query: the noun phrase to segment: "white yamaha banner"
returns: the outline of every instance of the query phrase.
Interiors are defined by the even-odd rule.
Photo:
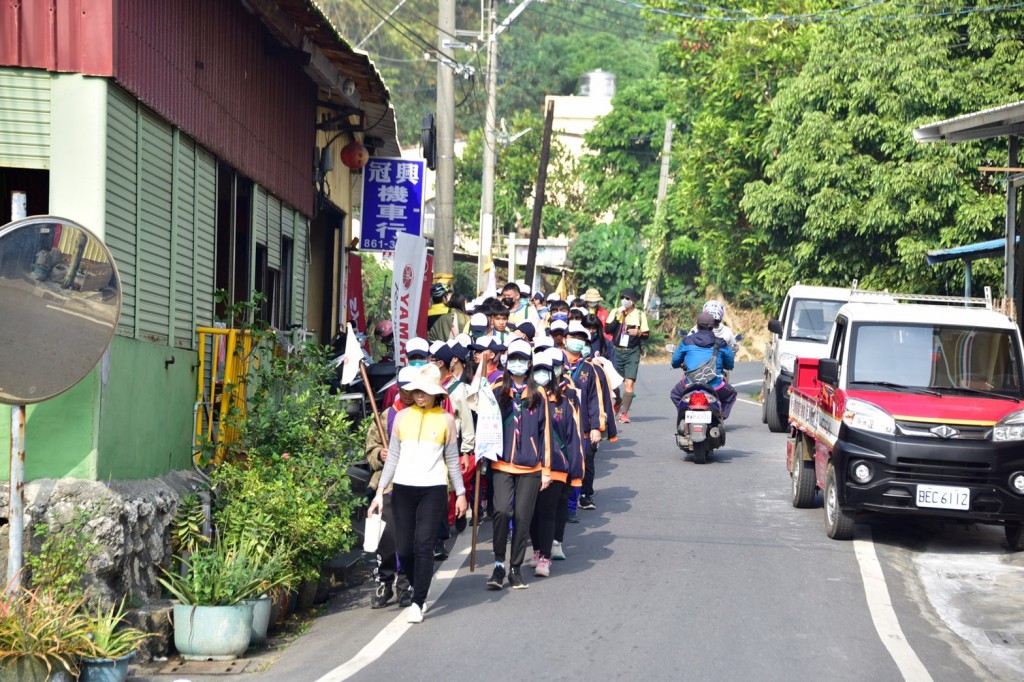
[[[427,244],[424,238],[401,232],[397,234],[393,263],[393,276],[391,301],[394,330],[395,356],[396,367],[406,366],[405,344],[409,339],[417,336],[427,257]]]

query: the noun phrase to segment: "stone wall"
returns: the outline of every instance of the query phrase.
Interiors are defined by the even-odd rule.
[[[34,526],[45,523],[51,533],[57,533],[71,521],[78,510],[85,510],[89,517],[86,530],[98,548],[88,559],[84,584],[89,595],[109,605],[127,595],[129,606],[144,613],[164,612],[164,604],[160,598],[161,588],[156,579],[160,574],[159,565],[169,566],[171,554],[171,524],[181,498],[205,489],[197,473],[175,472],[159,478],[139,481],[113,481],[108,483],[73,479],[43,479],[30,482],[25,486],[25,554],[40,552],[41,541],[35,537]],[[0,527],[0,566],[6,567],[9,542],[9,523]],[[0,483],[0,499],[7,501],[9,484]],[[146,654],[160,654],[161,645],[155,643]],[[156,623],[147,623],[143,626],[152,632]]]

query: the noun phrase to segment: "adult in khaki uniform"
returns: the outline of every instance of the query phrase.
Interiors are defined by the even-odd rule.
[[[622,291],[621,306],[610,311],[605,329],[613,340],[616,349],[615,362],[616,371],[624,377],[622,388],[622,402],[618,419],[623,423],[630,423],[629,412],[634,395],[634,388],[639,366],[643,343],[649,338],[650,332],[646,314],[635,306],[641,297],[635,289],[627,287]]]

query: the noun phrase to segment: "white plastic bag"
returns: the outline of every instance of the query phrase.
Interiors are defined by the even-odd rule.
[[[365,552],[376,553],[380,539],[387,524],[382,520],[382,514],[375,514],[377,515],[367,516],[364,529],[364,543],[363,548]]]

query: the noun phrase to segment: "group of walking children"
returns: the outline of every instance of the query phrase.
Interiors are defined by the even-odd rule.
[[[485,587],[492,590],[528,588],[524,566],[536,577],[550,577],[553,561],[566,559],[563,543],[567,524],[579,521],[578,509],[594,509],[594,479],[597,448],[602,439],[617,440],[615,391],[624,383],[611,356],[616,344],[609,342],[603,320],[585,309],[574,308],[572,316],[560,314],[565,301],[541,297],[525,298],[519,287],[511,283],[496,297],[478,304],[462,331],[453,327],[447,340],[409,339],[404,349],[408,364],[399,371],[396,392],[386,398],[379,428],[370,428],[365,454],[375,472],[369,486],[375,491],[368,513],[383,515],[384,531],[377,548],[373,608],[383,608],[396,599],[412,623],[422,622],[435,560],[447,557],[443,543],[451,526],[464,531],[475,480],[480,480],[478,519],[490,518],[494,563]],[[636,346],[623,341],[618,347],[627,351]],[[633,326],[631,340],[640,334],[639,325]]]

